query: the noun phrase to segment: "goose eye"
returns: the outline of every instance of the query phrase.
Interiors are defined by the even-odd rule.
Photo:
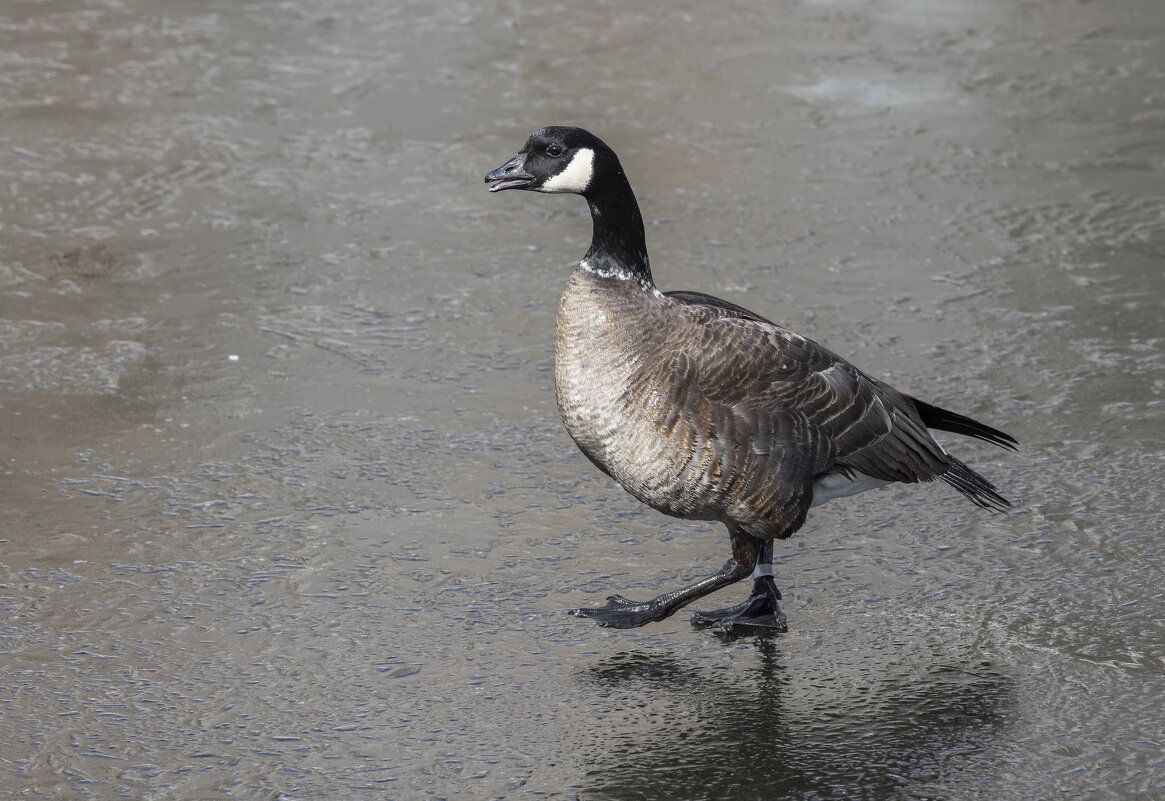
[[[561,145],[555,144],[551,144],[546,147],[546,154],[552,157],[557,157],[563,155],[564,149]]]

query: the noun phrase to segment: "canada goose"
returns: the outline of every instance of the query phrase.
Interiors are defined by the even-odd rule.
[[[693,291],[659,292],[652,279],[640,210],[615,152],[593,134],[576,127],[545,127],[532,134],[519,154],[485,176],[492,192],[513,189],[582,195],[588,201],[594,226],[591,246],[569,278],[558,308],[555,343],[555,395],[566,428],[584,455],[634,497],[665,514],[681,518],[723,521],[731,537],[732,557],[714,576],[642,603],[613,594],[604,606],[569,610],[606,626],[628,629],[665,618],[695,600],[752,574],[754,589],[748,601],[726,609],[696,614],[692,622],[728,630],[740,624],[787,630],[771,565],[773,540],[788,538],[802,526],[810,506],[891,483],[943,480],[980,507],[1004,512],[1011,505],[988,480],[946,452],[926,429],[930,428],[971,436],[1014,450],[1018,442],[1007,434],[962,415],[922,402],[870,377],[828,349],[731,302]]]

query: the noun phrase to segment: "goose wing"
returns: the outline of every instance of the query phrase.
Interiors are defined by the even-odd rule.
[[[731,407],[740,425],[753,435],[752,447],[788,449],[802,453],[802,458],[785,463],[786,471],[797,464],[813,478],[828,473],[861,473],[880,480],[912,483],[940,478],[978,506],[1004,512],[1012,506],[989,480],[948,454],[929,433],[928,427],[956,432],[1014,450],[1017,441],[1009,435],[964,416],[918,400],[872,378],[835,353],[738,305],[696,292],[677,292],[668,294],[688,308],[693,324],[689,331],[688,350],[694,361],[693,374],[711,403]],[[811,498],[811,489],[794,480],[790,483],[803,498]],[[782,474],[774,480],[788,484],[791,477]],[[785,421],[783,427],[773,428],[773,420]]]
[[[727,407],[758,436],[771,431],[771,421],[777,416],[799,421],[795,429],[812,433],[812,438],[828,444],[826,464],[805,464],[819,473],[857,471],[881,480],[911,482],[934,480],[948,468],[950,459],[929,433],[909,397],[873,379],[829,349],[742,308],[698,293],[674,293],[673,297],[689,306],[698,335],[693,335],[686,354],[693,364],[694,379],[711,403]],[[771,442],[771,446],[793,448],[805,447],[805,441]]]

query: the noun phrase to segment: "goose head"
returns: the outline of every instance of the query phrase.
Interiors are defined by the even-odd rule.
[[[570,193],[588,196],[611,174],[622,176],[622,170],[614,153],[604,142],[586,130],[574,127],[550,126],[535,131],[516,155],[504,164],[488,173],[484,180],[489,183],[491,192],[518,189],[548,193]]]

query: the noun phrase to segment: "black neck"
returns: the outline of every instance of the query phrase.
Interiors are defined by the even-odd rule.
[[[607,277],[635,280],[645,287],[653,286],[645,240],[643,220],[631,186],[620,168],[616,173],[609,175],[602,185],[595,187],[586,193],[592,216],[593,226],[592,243],[584,259],[586,266],[597,274]]]

